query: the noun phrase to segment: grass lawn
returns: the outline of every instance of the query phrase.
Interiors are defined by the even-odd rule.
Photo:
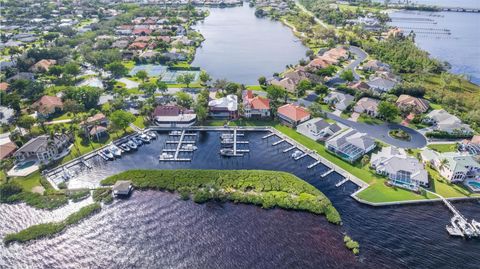
[[[446,152],[455,152],[457,149],[456,143],[453,143],[449,144],[430,144],[426,146],[431,149],[441,153]]]
[[[135,62],[133,61],[124,61],[122,62],[125,67],[129,70],[133,69],[134,65],[135,67]]]
[[[366,123],[366,124],[375,125],[383,124],[384,122],[381,120],[377,118],[367,116],[363,114],[361,114],[357,120],[357,122]]]
[[[173,64],[172,68],[173,67],[178,67],[185,68],[189,68],[192,66],[187,62],[180,62]]]
[[[167,87],[170,88],[187,88],[187,86],[186,84],[167,84]],[[201,88],[203,87],[200,83],[196,82],[192,83],[188,86],[188,88]]]
[[[35,172],[26,177],[17,177],[12,180],[13,181],[17,183],[21,186],[23,190],[27,192],[31,192],[33,188],[37,186],[41,186],[40,180],[41,178],[40,172],[38,171]]]
[[[434,110],[442,109],[443,108],[442,105],[434,103],[430,103],[430,107]]]
[[[143,129],[144,127],[145,129],[145,120],[143,116],[137,116],[135,122],[133,124],[138,127]]]
[[[324,145],[302,135],[290,128],[273,121],[253,121],[239,120],[230,122],[230,126],[272,126],[281,132],[308,148],[316,151],[321,156],[342,168],[371,186],[358,194],[357,197],[370,202],[389,202],[411,200],[432,199],[439,198],[434,195],[430,194],[421,195],[410,191],[399,188],[391,187],[385,185],[385,178],[378,175],[372,170],[367,167],[362,167],[359,162],[352,164],[343,160],[326,150]],[[462,197],[474,195],[477,196],[477,194],[472,194],[467,190],[459,186],[443,183],[438,179],[433,178],[432,188],[430,189],[446,197]],[[206,125],[215,126],[223,126],[226,121],[219,120],[206,122]]]
[[[260,85],[250,85],[246,86],[246,89],[249,90],[261,91],[265,91],[265,89]]]

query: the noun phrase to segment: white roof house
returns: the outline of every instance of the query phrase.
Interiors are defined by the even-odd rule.
[[[468,124],[464,124],[459,118],[453,115],[442,109],[434,110],[427,114],[426,117],[430,123],[434,123],[434,129],[440,131],[451,133],[459,132],[468,134],[474,132]]]
[[[327,137],[332,135],[337,132],[341,130],[341,127],[336,124],[331,124],[320,118],[315,118],[307,121],[297,126],[297,132],[298,132],[316,141],[324,139]]]
[[[231,94],[221,98],[212,100],[208,102],[209,112],[209,116],[216,118],[236,118],[238,115],[238,99],[236,95]]]
[[[421,151],[422,161],[431,163],[442,176],[447,179],[451,182],[461,182],[468,178],[475,178],[480,179],[480,165],[472,155],[461,153],[455,152],[439,153],[429,149]]]
[[[332,91],[325,97],[324,98],[324,102],[334,105],[336,109],[343,111],[344,110],[354,101],[354,97],[352,95],[346,94],[336,91]]]
[[[391,184],[413,190],[418,190],[420,186],[427,186],[429,182],[428,178],[428,174],[423,165],[419,160],[412,156],[408,156],[404,149],[393,147],[383,147],[382,150],[377,153],[372,154],[370,163],[377,173],[387,176]]]
[[[361,133],[352,129],[348,129],[343,132],[339,132],[327,140],[325,144],[328,150],[333,152],[340,157],[348,161],[353,162],[360,158],[360,157],[374,149],[376,146],[374,139],[373,139],[365,133]]]
[[[371,89],[376,90],[376,91],[381,93],[390,91],[392,89],[396,86],[397,83],[398,82],[392,79],[380,77],[376,77],[367,82]]]

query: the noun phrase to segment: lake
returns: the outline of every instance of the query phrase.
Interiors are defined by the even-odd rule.
[[[451,72],[455,74],[466,75],[473,83],[480,84],[480,27],[478,27],[480,22],[480,13],[448,12],[431,12],[409,11],[399,11],[391,14],[392,21],[390,25],[397,26],[406,31],[407,35],[412,29],[416,34],[415,42],[421,48],[429,52],[431,56],[443,61],[448,62],[451,66]],[[424,1],[416,1],[421,4],[435,4],[439,6],[471,7],[476,8],[480,8],[480,1],[472,0],[438,1],[422,0]]]
[[[257,18],[254,14],[255,9],[249,7],[247,2],[242,6],[222,9],[218,8],[210,8],[210,14],[204,22],[200,22],[193,28],[201,32],[205,39],[200,48],[198,48],[192,66],[198,66],[205,70],[215,79],[224,79],[248,85],[257,83],[260,76],[270,77],[276,72],[282,72],[287,64],[296,64],[300,59],[305,57],[306,48],[293,34],[291,30],[280,22],[271,20],[267,18]]]
[[[133,196],[104,207],[100,213],[68,229],[63,233],[50,239],[43,239],[23,245],[15,244],[7,248],[0,244],[0,268],[246,268],[463,268],[477,268],[480,257],[480,240],[466,240],[450,237],[444,228],[452,215],[442,203],[376,208],[358,203],[349,196],[358,188],[349,181],[337,189],[334,185],[342,179],[340,175],[333,173],[324,178],[319,177],[327,169],[323,164],[311,169],[305,167],[315,161],[308,157],[295,161],[282,151],[290,146],[285,143],[271,146],[278,138],[261,139],[265,132],[249,132],[241,139],[250,141],[250,145],[241,145],[252,150],[246,157],[225,159],[219,156],[220,141],[218,132],[200,132],[197,139],[198,150],[193,154],[191,163],[159,163],[157,159],[167,139],[167,134],[161,134],[157,140],[140,148],[138,152],[126,154],[117,160],[109,162],[98,159],[88,160],[95,168],[79,170],[77,177],[70,182],[73,187],[95,185],[106,176],[122,171],[136,168],[165,169],[193,168],[198,169],[259,169],[287,171],[298,176],[325,193],[342,216],[343,226],[338,226],[328,223],[323,216],[277,209],[265,210],[255,206],[229,203],[216,203],[196,204],[191,201],[182,201],[177,194],[151,191],[134,191]],[[14,205],[0,204],[0,239],[9,232],[17,231],[35,223],[62,219],[79,206],[73,205],[51,212],[33,209],[22,204]],[[480,205],[475,202],[454,203],[458,209],[468,218],[480,219]],[[345,232],[360,243],[361,256],[355,257],[344,247],[342,239]]]

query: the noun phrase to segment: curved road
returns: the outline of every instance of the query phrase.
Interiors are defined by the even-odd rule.
[[[422,134],[415,130],[404,126],[399,124],[391,123],[386,123],[378,125],[372,125],[364,123],[355,122],[342,118],[331,113],[327,113],[328,118],[332,119],[340,123],[355,129],[360,132],[365,133],[376,139],[380,140],[388,144],[401,148],[424,148],[427,144],[427,140]],[[408,133],[411,137],[411,141],[406,141],[395,139],[389,136],[389,131],[394,129],[399,129],[403,130]]]
[[[349,51],[354,54],[355,54],[356,58],[354,61],[349,64],[341,71],[337,72],[337,74],[328,81],[325,83],[330,86],[337,84],[344,83],[345,81],[339,77],[341,73],[345,70],[349,69],[352,70],[355,80],[356,81],[360,80],[360,76],[357,74],[355,70],[361,62],[363,62],[368,56],[368,54],[360,48],[355,46],[350,46]]]

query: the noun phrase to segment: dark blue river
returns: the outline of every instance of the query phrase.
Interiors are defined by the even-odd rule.
[[[305,167],[314,160],[305,158],[295,162],[288,153],[281,153],[289,144],[271,145],[279,138],[260,139],[266,133],[247,133],[243,139],[251,142],[243,147],[251,149],[250,154],[241,158],[223,159],[219,156],[220,140],[217,132],[203,132],[197,139],[198,150],[194,154],[192,163],[159,163],[157,158],[165,144],[166,134],[147,146],[142,147],[137,153],[125,154],[122,158],[112,162],[95,159],[90,161],[95,167],[91,170],[79,168],[77,177],[70,182],[70,187],[93,186],[106,176],[128,169],[139,168],[171,169],[176,168],[247,169],[283,170],[293,173],[315,186],[328,196],[342,216],[343,226],[330,225],[323,216],[277,209],[265,210],[255,206],[229,203],[222,204],[213,202],[199,205],[191,201],[181,201],[177,194],[149,191],[143,192],[135,191],[131,198],[104,207],[100,213],[67,230],[62,234],[53,238],[40,240],[23,245],[15,244],[9,247],[0,246],[0,268],[479,268],[480,241],[459,239],[448,236],[445,227],[451,216],[447,208],[441,204],[399,206],[384,208],[375,208],[357,203],[349,195],[356,190],[356,186],[349,182],[338,188],[334,184],[342,179],[338,174],[331,174],[324,180],[320,176],[327,168],[321,165],[309,170]],[[35,223],[62,219],[81,205],[73,205],[51,212],[32,209],[24,205],[10,205],[0,204],[0,239],[7,233],[23,229]],[[468,218],[480,219],[480,207],[478,203],[455,203],[459,210]],[[345,232],[360,243],[361,256],[356,257],[344,247],[342,240]]]

